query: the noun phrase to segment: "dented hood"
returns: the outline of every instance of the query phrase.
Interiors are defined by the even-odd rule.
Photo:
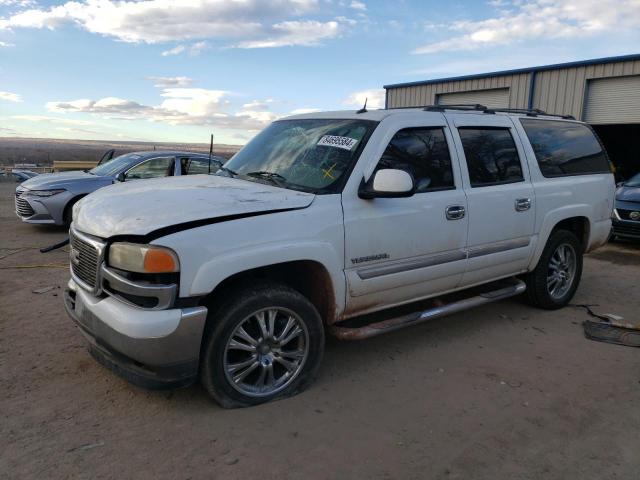
[[[179,225],[189,228],[208,220],[232,218],[245,214],[250,215],[280,210],[304,208],[310,205],[314,198],[313,194],[295,191],[240,179],[208,175],[196,175],[120,183],[103,188],[82,199],[74,211],[74,227],[83,232],[103,238],[119,235],[148,235],[160,230]]]

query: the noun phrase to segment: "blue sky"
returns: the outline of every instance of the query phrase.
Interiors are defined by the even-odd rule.
[[[263,0],[82,0],[70,1],[0,0],[0,136],[10,136],[118,140],[206,142],[212,131],[217,142],[241,144],[273,120],[293,112],[353,108],[369,97],[369,107],[383,106],[383,84],[402,82],[640,52],[640,0],[499,0],[483,1]]]

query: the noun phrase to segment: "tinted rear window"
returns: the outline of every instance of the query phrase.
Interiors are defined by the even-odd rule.
[[[583,124],[567,122],[527,119],[520,119],[522,124],[532,146],[542,173],[546,177],[551,177],[611,172],[607,156],[600,143],[591,129]]]

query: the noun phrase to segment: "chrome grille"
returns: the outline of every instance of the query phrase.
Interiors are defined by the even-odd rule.
[[[16,196],[15,203],[15,209],[17,214],[22,217],[30,217],[35,214],[34,210],[28,202],[28,201],[23,198]]]
[[[72,274],[86,286],[93,290],[97,290],[99,268],[102,257],[102,252],[103,246],[98,242],[87,238],[71,229],[70,234],[70,261]]]

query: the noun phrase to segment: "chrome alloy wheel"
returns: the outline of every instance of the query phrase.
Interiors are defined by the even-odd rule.
[[[240,322],[228,339],[224,353],[224,369],[227,380],[238,391],[246,396],[259,397],[272,395],[284,389],[296,378],[303,368],[309,352],[309,336],[306,324],[293,312],[283,307],[269,307],[253,313]]]
[[[570,289],[576,274],[577,258],[575,250],[571,244],[563,243],[558,246],[551,257],[548,266],[547,285],[547,289],[551,297],[556,300],[562,299]]]

